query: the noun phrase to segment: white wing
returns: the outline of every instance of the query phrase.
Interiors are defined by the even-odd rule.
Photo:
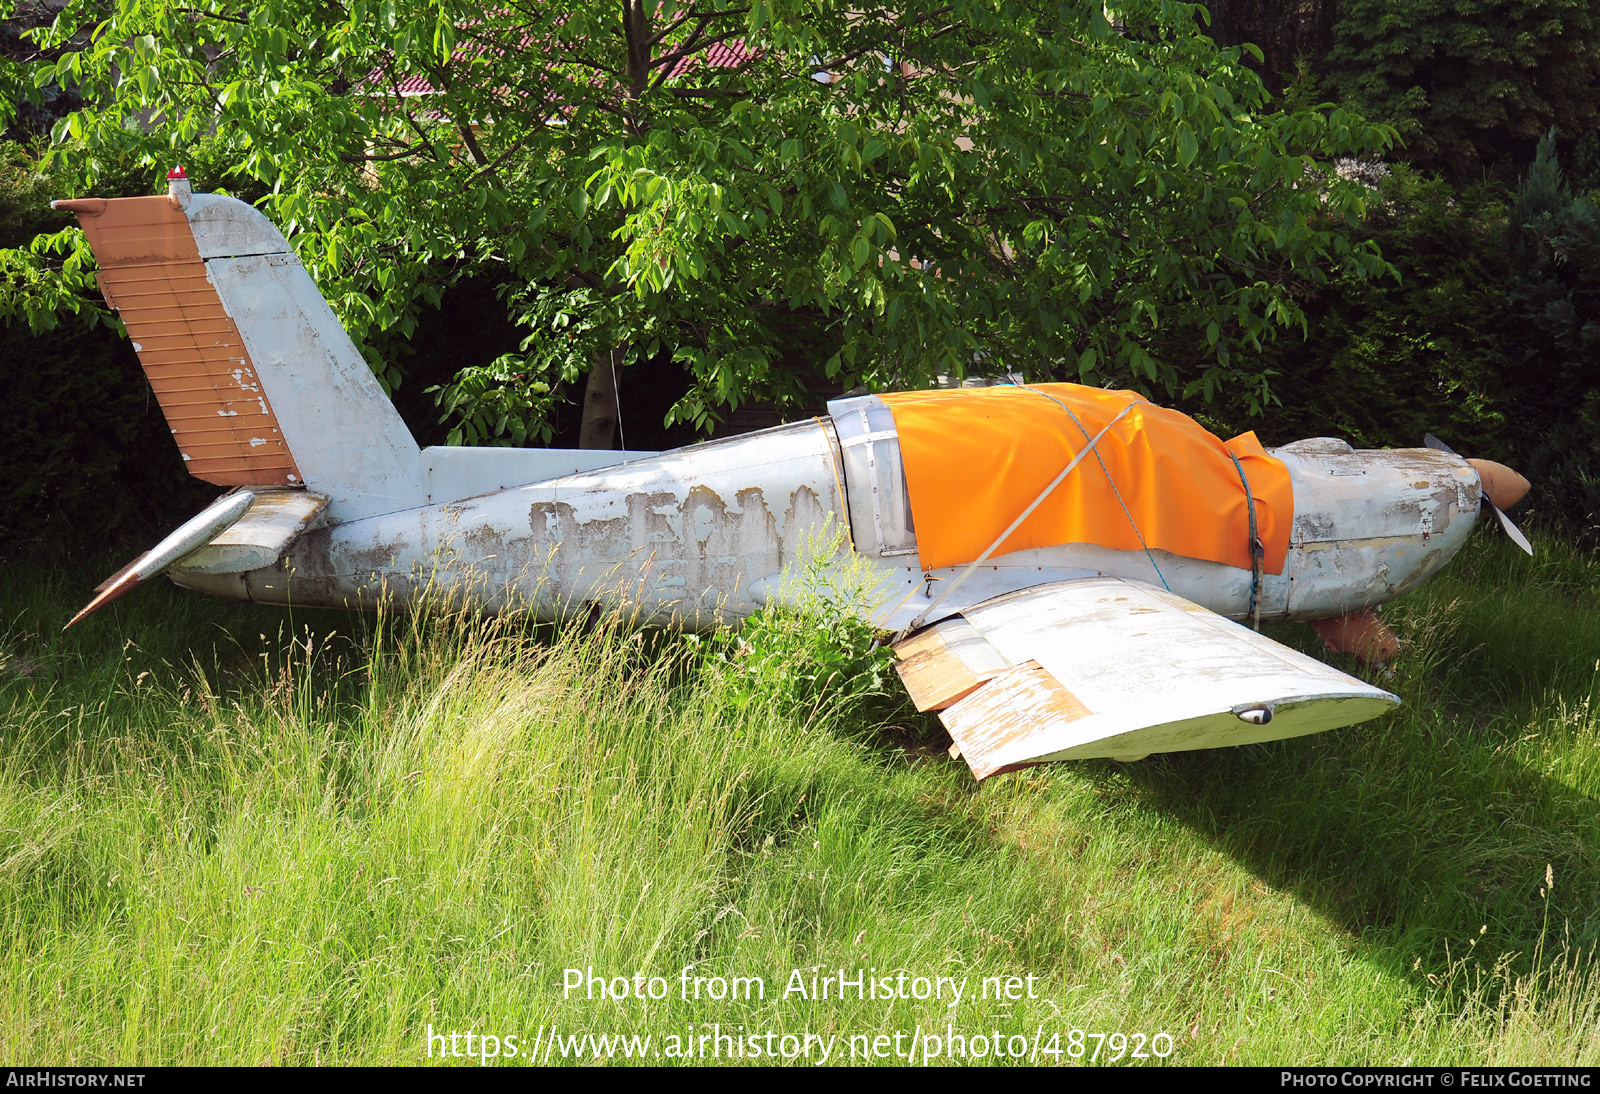
[[[1053,583],[984,602],[897,642],[898,670],[919,710],[936,710],[977,778],[1049,760],[1097,757],[1133,758],[1152,753],[1238,745],[1307,734],[1367,720],[1398,706],[1399,698],[1273,641],[1171,593],[1140,582],[1098,577]]]

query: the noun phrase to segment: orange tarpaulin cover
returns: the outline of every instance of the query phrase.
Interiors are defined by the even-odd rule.
[[[1138,394],[1063,383],[884,394],[897,428],[920,556],[925,569],[937,569],[971,562],[999,537],[1085,445],[1129,403],[1137,403],[994,554],[1082,541],[1121,550],[1141,550],[1140,534],[1148,547],[1250,570],[1249,515],[1245,489],[1229,452],[1238,457],[1253,494],[1266,572],[1282,573],[1293,514],[1292,487],[1287,467],[1266,453],[1253,432],[1224,443],[1186,414],[1147,403]]]

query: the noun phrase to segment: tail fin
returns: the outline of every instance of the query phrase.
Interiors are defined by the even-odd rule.
[[[366,363],[284,238],[256,208],[228,196],[191,194],[187,179],[175,171],[166,196],[60,201],[53,206],[77,213],[99,266],[98,281],[108,303],[119,311],[191,475],[218,485],[306,486],[330,497],[329,519],[344,520],[415,506],[423,500],[418,447]]]

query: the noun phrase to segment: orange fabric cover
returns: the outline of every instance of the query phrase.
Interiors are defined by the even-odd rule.
[[[1130,411],[994,554],[1074,542],[1135,551],[1142,548],[1128,515],[1151,548],[1249,570],[1249,515],[1244,487],[1228,452],[1234,452],[1250,481],[1268,573],[1282,573],[1293,514],[1292,485],[1287,467],[1266,453],[1252,432],[1225,443],[1185,414],[1143,402]],[[1016,519],[1084,445],[1139,394],[1062,383],[883,394],[896,423],[922,565],[931,570],[972,562]],[[1107,478],[1108,470],[1128,509],[1126,516]],[[1055,400],[1071,409],[1080,427]]]

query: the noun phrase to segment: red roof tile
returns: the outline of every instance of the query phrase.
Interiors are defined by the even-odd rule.
[[[743,39],[729,39],[699,50],[680,59],[674,64],[671,76],[675,78],[683,76],[702,63],[712,68],[729,69],[742,67],[760,56],[760,51],[747,47]],[[425,76],[411,75],[400,79],[397,89],[402,97],[425,96],[439,94]],[[373,68],[364,81],[368,86],[381,86],[384,75],[382,68]],[[484,51],[485,46],[459,48],[458,53],[476,54]],[[552,65],[557,61],[552,57]]]

